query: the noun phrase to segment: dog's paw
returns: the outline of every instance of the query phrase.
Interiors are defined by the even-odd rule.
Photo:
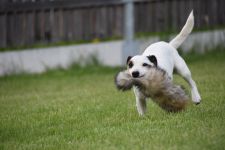
[[[140,117],[144,117],[145,116],[145,112],[138,112],[138,113]]]
[[[198,92],[194,91],[192,91],[192,100],[196,105],[200,104],[201,100],[201,98]]]
[[[193,104],[194,102],[196,105],[200,104],[201,100],[201,98],[194,98],[192,97]]]
[[[201,103],[199,102],[194,103],[197,105],[198,105]]]

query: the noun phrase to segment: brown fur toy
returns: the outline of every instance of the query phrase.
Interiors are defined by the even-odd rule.
[[[146,97],[150,97],[155,102],[163,109],[169,112],[177,112],[182,110],[185,109],[188,99],[188,97],[183,89],[179,86],[174,84],[165,71],[159,68],[155,67],[151,67],[147,73],[142,77],[138,78],[134,78],[129,74],[127,70],[126,71],[122,71],[117,74],[115,78],[115,83],[118,89],[123,90],[123,91],[131,89],[133,86],[137,86],[140,90]]]

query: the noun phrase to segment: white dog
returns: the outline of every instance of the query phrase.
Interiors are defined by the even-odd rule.
[[[168,43],[163,41],[155,43],[146,48],[146,49],[142,55],[138,55],[131,57],[130,55],[127,59],[128,71],[130,75],[134,78],[138,78],[144,76],[148,70],[149,65],[150,66],[157,66],[166,71],[170,78],[172,79],[173,77],[173,72],[174,70],[180,75],[187,81],[191,88],[192,101],[196,104],[200,103],[201,98],[195,83],[193,79],[192,78],[191,73],[185,62],[182,58],[178,53],[176,49],[179,47],[188,36],[192,30],[194,25],[194,20],[193,11],[192,11],[189,16],[186,22],[186,23],[181,31],[173,40]],[[134,86],[134,91],[136,98],[136,104],[138,112],[140,115],[144,115],[144,114],[146,110],[146,98],[142,92],[138,88]]]

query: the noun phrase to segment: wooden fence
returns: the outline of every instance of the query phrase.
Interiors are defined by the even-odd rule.
[[[52,1],[46,0],[40,0],[33,2],[30,0],[24,2],[16,0],[11,2],[6,0],[2,0],[0,3],[0,48],[16,46],[31,45],[39,43],[49,43],[63,41],[76,41],[91,40],[97,38],[102,39],[114,37],[123,37],[124,19],[124,2],[121,0],[66,0],[62,1],[56,0]],[[184,24],[191,10],[194,9],[195,20],[196,22],[195,27],[198,28],[225,26],[225,0],[135,0],[134,5],[135,33],[174,31],[179,31]]]

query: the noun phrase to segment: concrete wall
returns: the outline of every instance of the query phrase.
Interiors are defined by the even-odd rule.
[[[0,53],[0,76],[24,72],[29,73],[41,73],[49,69],[53,69],[58,67],[65,68],[69,67],[71,64],[75,63],[84,64],[90,61],[91,57],[96,57],[101,64],[108,66],[119,66],[124,65],[125,61],[126,60],[122,60],[122,52],[124,41],[115,41],[113,42],[106,42],[94,44],[85,44],[70,46],[64,46],[48,48],[36,49],[29,49],[21,51],[17,51],[3,52]],[[182,44],[181,49],[186,52],[194,48],[200,52],[202,52],[206,49],[212,48],[216,46],[221,46],[225,47],[225,30],[216,30],[218,31],[213,31],[192,33],[184,43]],[[152,37],[150,38],[137,40],[139,53],[141,54],[148,45],[155,42],[160,41],[160,37]],[[175,36],[171,36],[170,39],[171,39]]]
[[[188,52],[194,49],[195,50],[201,53],[202,52],[206,51],[207,49],[211,49],[217,46],[220,46],[225,47],[225,29],[221,29],[223,30],[208,31],[200,32],[195,32],[190,34],[190,35],[179,48],[180,49],[185,52]],[[152,38],[142,39],[139,40],[140,46],[139,52],[142,53],[149,44],[159,41],[160,41],[160,37],[150,37]],[[171,35],[169,38],[169,40],[167,42],[171,40],[175,37],[175,35]]]
[[[38,49],[29,49],[21,51],[16,51],[4,52],[0,53],[0,76],[8,74],[12,74],[24,72],[29,73],[41,73],[49,69],[59,68],[65,68],[69,67],[72,63],[78,63],[82,65],[91,61],[92,57],[96,57],[100,63],[109,66],[117,66],[121,65],[122,59],[121,55],[122,49],[122,41],[116,41],[114,42],[107,42],[95,44],[85,44],[73,46],[64,46],[48,48]]]

